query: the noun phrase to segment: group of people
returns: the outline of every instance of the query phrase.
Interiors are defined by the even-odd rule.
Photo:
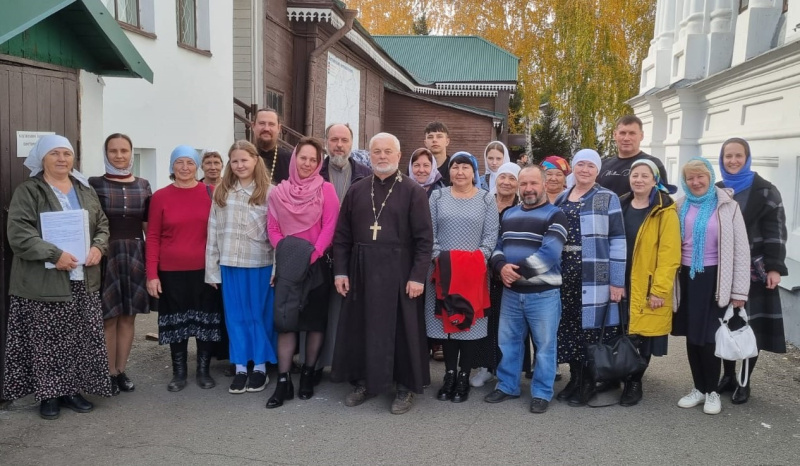
[[[332,381],[353,384],[344,404],[353,407],[393,388],[392,414],[406,413],[430,381],[429,358],[440,355],[446,369],[435,398],[456,403],[467,401],[471,389],[497,377],[497,385],[483,400],[492,404],[520,396],[520,374],[532,371],[530,412],[545,413],[553,397],[574,406],[586,406],[598,392],[624,384],[619,404],[633,407],[643,398],[642,371],[617,382],[595,383],[586,366],[586,343],[627,332],[645,360],[667,354],[668,334],[685,336],[694,388],[677,403],[684,409],[702,404],[708,415],[721,412],[720,393],[731,390],[734,405],[748,401],[751,383],[737,383],[734,364],[714,356],[714,336],[726,307],[746,308],[761,351],[785,352],[778,286],[785,267],[786,223],[777,188],[751,170],[750,145],[737,137],[723,143],[718,162],[723,179],[717,183],[709,160],[697,157],[680,168],[684,195],[675,201],[661,161],[641,151],[642,122],[634,116],[620,117],[613,132],[619,155],[603,161],[595,150],[581,149],[568,160],[553,154],[534,166],[511,162],[507,146],[496,140],[486,146],[482,174],[476,156],[462,150],[448,156],[449,130],[441,121],[426,125],[422,146],[412,152],[406,173],[400,169],[401,143],[390,133],[378,133],[369,142],[369,167],[351,157],[354,135],[346,123],[326,127],[325,142],[306,136],[290,152],[277,144],[282,127],[277,111],[265,108],[254,115],[255,144],[239,140],[229,148],[225,165],[220,152],[177,146],[170,155],[170,184],[152,194],[149,182],[133,175],[133,142],[123,134],[110,134],[104,144],[105,175],[87,179],[73,168],[75,153],[68,139],[55,135],[41,137],[25,161],[32,177],[16,189],[8,214],[8,237],[13,253],[3,399],[15,399],[34,393],[44,419],[58,418],[61,406],[87,413],[94,407],[81,393],[110,396],[136,389],[126,372],[136,315],[158,309],[159,344],[170,346],[173,375],[166,389],[180,392],[188,383],[188,339],[197,340],[196,383],[205,390],[217,384],[209,369],[212,358],[230,359],[230,393],[260,392],[269,384],[268,365],[277,365],[277,381],[265,407],[276,408],[292,398],[310,399],[327,366]],[[79,209],[87,212],[88,256],[80,259],[41,238],[41,213]],[[569,381],[557,395],[553,388],[560,363],[569,364]],[[298,390],[293,387],[292,365],[300,358]]]

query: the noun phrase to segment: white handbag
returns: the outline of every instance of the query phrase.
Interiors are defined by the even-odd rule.
[[[732,332],[728,325],[729,320],[733,317],[734,307],[730,304],[723,318],[719,319],[721,324],[715,335],[716,346],[715,349],[715,355],[721,359],[735,361],[744,360],[743,366],[737,379],[740,386],[746,386],[749,372],[749,358],[757,356],[758,352],[755,335],[748,322],[748,317],[744,308],[739,308],[739,315],[744,321],[744,326]]]

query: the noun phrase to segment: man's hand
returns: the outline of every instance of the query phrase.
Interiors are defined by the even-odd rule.
[[[512,264],[505,264],[501,269],[500,273],[503,283],[506,287],[510,287],[512,283],[521,278],[521,276],[515,271],[519,269],[519,266]]]
[[[349,277],[340,277],[335,279],[335,286],[338,293],[344,297],[346,297],[349,291],[350,287],[349,281]]]
[[[406,292],[410,298],[414,299],[421,295],[424,289],[424,285],[413,281],[408,281],[406,288]]]

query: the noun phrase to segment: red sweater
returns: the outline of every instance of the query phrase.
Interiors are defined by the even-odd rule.
[[[211,204],[208,188],[201,182],[196,187],[188,189],[180,188],[170,185],[155,192],[151,197],[146,240],[146,271],[148,280],[158,279],[158,271],[180,271],[203,270],[205,266],[205,252],[207,236],[207,227]]]

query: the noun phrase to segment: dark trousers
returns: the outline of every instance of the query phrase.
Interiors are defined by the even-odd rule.
[[[695,389],[704,394],[715,392],[720,378],[721,366],[721,360],[714,355],[715,349],[715,344],[695,345],[689,343],[687,338],[687,353]]]

